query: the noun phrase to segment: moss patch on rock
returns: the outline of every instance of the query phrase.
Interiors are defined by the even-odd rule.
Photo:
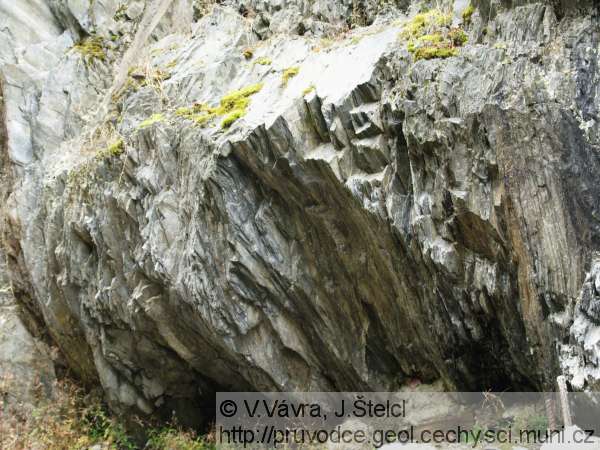
[[[296,66],[295,67],[291,67],[284,70],[282,76],[282,85],[285,87],[288,83],[291,78],[292,78],[299,74],[300,68]]]
[[[245,115],[250,102],[250,97],[260,91],[263,87],[263,83],[257,83],[235,91],[231,91],[222,97],[218,106],[212,107],[203,103],[196,103],[190,107],[182,107],[177,109],[174,114],[179,117],[195,122],[198,125],[204,125],[216,117],[224,116],[220,127],[227,130],[234,122]]]
[[[270,65],[272,64],[272,60],[270,58],[266,57],[258,57],[253,63],[253,64],[266,65]]]
[[[304,89],[302,93],[304,94],[302,95],[307,95],[312,92],[315,91],[316,88],[314,84],[311,84],[311,85]]]
[[[437,9],[435,9],[419,14],[405,24],[403,29],[399,35],[399,39],[407,41],[407,50],[414,55],[416,61],[423,59],[446,58],[459,55],[459,48],[463,46],[468,40],[467,34],[460,28],[450,28],[452,21],[452,15],[441,11]]]
[[[462,11],[462,18],[464,23],[470,23],[472,18],[473,13],[475,12],[475,8],[472,4],[468,4],[470,5]]]
[[[139,124],[138,129],[144,129],[149,127],[157,123],[164,121],[165,117],[164,114],[160,113],[155,113],[150,116],[150,117],[143,121]]]
[[[103,160],[111,158],[120,156],[124,151],[124,142],[122,138],[119,138],[104,149],[97,152],[95,156],[95,160]]]

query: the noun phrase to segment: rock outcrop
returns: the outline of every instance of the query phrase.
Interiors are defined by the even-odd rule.
[[[88,383],[100,382],[115,409],[197,418],[211,407],[215,390],[392,390],[415,378],[459,389],[552,389],[567,342],[598,359],[598,347],[587,347],[580,331],[569,332],[575,316],[593,317],[592,258],[600,248],[600,128],[599,15],[594,2],[476,2],[453,1],[436,10],[429,40],[451,39],[417,52],[411,45],[427,41],[409,34],[419,2],[280,1],[232,1],[213,6],[184,0],[146,2],[28,0],[23,2],[0,1],[0,42],[4,219],[3,235],[13,292],[32,323],[44,326],[72,369]]]

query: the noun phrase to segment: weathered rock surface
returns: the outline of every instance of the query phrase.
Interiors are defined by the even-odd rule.
[[[124,11],[116,1],[46,2],[0,2],[1,70],[5,216],[4,237],[14,293],[36,323],[43,323],[73,369],[88,382],[99,380],[115,408],[199,418],[198,409],[210,408],[214,390],[386,390],[399,388],[407,379],[440,380],[450,389],[551,389],[561,366],[559,346],[568,343],[573,316],[593,317],[595,297],[590,293],[593,254],[600,250],[600,129],[599,15],[594,2],[474,2],[475,15],[461,26],[464,2],[454,3],[454,24],[467,30],[469,41],[454,58],[414,61],[399,35],[417,4],[366,2],[357,9],[354,2],[226,2],[191,24],[198,3],[182,1],[131,2]],[[226,93],[262,82],[262,89],[250,97],[246,114],[224,130],[216,117],[200,126],[176,110],[196,104],[216,105]],[[91,58],[71,47],[91,34],[102,37],[105,58]],[[588,346],[581,330],[570,342],[597,362],[598,348]],[[357,23],[374,25],[342,32],[353,12]],[[123,151],[101,151],[122,138]],[[283,83],[282,73],[296,67],[298,74]],[[598,377],[589,371],[588,386]]]
[[[56,379],[54,363],[50,349],[39,337],[33,336],[23,320],[25,316],[21,313],[20,307],[15,301],[5,276],[1,276],[0,293],[0,415],[15,411],[24,412],[36,405],[39,400],[52,396]]]

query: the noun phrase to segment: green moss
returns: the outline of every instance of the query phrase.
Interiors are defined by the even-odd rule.
[[[407,50],[414,55],[415,60],[439,58],[445,58],[458,55],[459,51],[459,47],[463,46],[467,41],[467,34],[460,28],[450,28],[452,20],[452,15],[443,12],[437,9],[433,9],[416,15],[412,20],[405,24],[399,38],[407,40]]]
[[[453,47],[441,46],[432,46],[430,47],[424,47],[418,48],[414,51],[415,60],[419,60],[424,59],[426,60],[438,58],[446,58],[456,56],[458,55],[458,49]]]
[[[196,114],[205,112],[209,112],[211,109],[209,106],[203,103],[196,103],[189,107],[183,107],[179,108],[175,111],[175,115],[182,117],[190,118]]]
[[[105,61],[107,58],[105,47],[104,39],[99,36],[91,36],[78,43],[74,45],[73,49],[82,55],[87,65],[97,60],[101,61]]]
[[[244,116],[250,103],[250,97],[260,91],[263,86],[262,82],[246,87],[236,91],[231,91],[222,97],[218,106],[214,107],[200,103],[195,104],[191,107],[185,107],[179,108],[175,111],[175,115],[192,121],[201,126],[205,124],[214,118],[221,116],[225,116],[221,123],[221,127],[225,129],[230,127],[236,120]]]
[[[260,91],[264,85],[261,83],[256,83],[258,84],[251,85],[236,91],[230,92],[221,98],[219,109],[224,113],[247,106],[249,103],[249,97]]]
[[[469,6],[462,11],[462,17],[464,22],[466,23],[470,23],[472,16],[475,11],[474,5],[470,4],[469,5]]]
[[[221,128],[226,129],[230,127],[236,120],[242,117],[246,114],[246,109],[238,109],[234,110],[225,116],[221,123]]]
[[[291,78],[292,78],[299,74],[300,68],[296,66],[295,67],[291,67],[284,70],[282,76],[282,85],[285,87],[288,83]]]
[[[435,28],[446,27],[450,25],[452,21],[452,15],[450,14],[444,13],[437,9],[433,9],[426,12],[418,14],[411,20],[405,24],[400,36],[402,39],[414,39],[425,35]]]
[[[244,49],[242,55],[243,53],[244,58],[249,60],[250,59],[253,57],[253,50],[249,48],[245,48],[247,49]]]
[[[102,160],[114,157],[120,156],[124,151],[124,142],[122,137],[114,142],[104,149],[97,152],[95,156],[96,160]]]
[[[303,90],[303,95],[307,95],[312,92],[315,91],[316,88],[314,84],[311,84],[310,86]]]
[[[468,41],[468,37],[466,33],[462,29],[458,28],[452,28],[448,33],[448,37],[454,46],[462,46]]]
[[[156,113],[151,116],[139,124],[138,129],[143,129],[151,126],[156,123],[162,122],[165,119],[164,114],[160,113]]]
[[[430,34],[419,37],[418,40],[424,43],[428,43],[433,44],[442,42],[444,38],[441,33],[433,33],[435,34]]]
[[[190,118],[192,120],[198,125],[202,126],[203,125],[212,119],[217,116],[213,113],[206,113],[204,114],[199,114],[195,115]]]
[[[272,64],[272,60],[270,58],[266,57],[260,57],[256,60],[255,60],[253,64],[266,65],[270,65]]]

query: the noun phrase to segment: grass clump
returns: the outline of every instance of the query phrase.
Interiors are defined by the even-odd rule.
[[[462,16],[463,22],[467,24],[471,22],[472,16],[475,11],[474,5],[470,4],[462,11]]]
[[[164,114],[160,113],[155,113],[150,116],[150,117],[143,121],[139,124],[138,129],[144,129],[149,127],[157,123],[161,122],[165,119]]]
[[[125,431],[124,427],[114,418],[109,415],[100,398],[86,393],[70,381],[63,380],[54,384],[54,396],[48,400],[39,400],[33,410],[26,413],[18,409],[8,411],[0,409],[0,447],[8,449],[44,449],[59,450],[86,449],[97,444],[107,449],[133,450],[137,448]]]
[[[88,65],[97,60],[104,62],[107,58],[104,42],[103,38],[99,36],[90,36],[82,41],[77,43],[73,46],[73,50],[77,51],[84,59],[87,65]]]
[[[399,36],[399,38],[407,41],[407,50],[414,55],[416,61],[423,59],[447,58],[459,55],[459,47],[461,47],[468,41],[467,34],[460,28],[450,28],[452,21],[452,15],[435,9],[417,15],[405,25]]]
[[[154,429],[150,431],[148,440],[145,448],[148,450],[163,450],[167,449],[172,450],[208,450],[214,447],[198,436],[193,432],[170,426],[157,429]]]
[[[255,59],[254,64],[265,65],[270,65],[272,64],[272,60],[270,58],[266,57],[260,57],[256,60]]]
[[[123,96],[130,91],[135,92],[144,87],[148,86],[154,88],[158,93],[162,92],[162,83],[171,77],[170,72],[161,70],[161,69],[149,67],[131,67],[128,71],[127,79],[123,85],[118,91],[114,93],[112,98],[113,102],[117,102]],[[174,66],[178,61],[175,60],[166,65],[168,69],[172,62]]]
[[[296,66],[295,67],[291,67],[284,70],[282,76],[282,85],[285,87],[288,83],[291,78],[292,78],[299,74],[300,68]]]
[[[231,91],[222,97],[218,106],[212,107],[203,103],[197,103],[189,107],[185,107],[179,108],[175,111],[175,115],[194,122],[198,125],[202,126],[214,118],[224,116],[220,127],[227,130],[234,122],[245,115],[250,102],[250,97],[260,91],[263,87],[263,83],[257,83],[235,91]]]
[[[53,396],[49,399],[35,393],[38,402],[32,408],[25,409],[9,404],[0,408],[0,449],[16,449],[83,450],[97,447],[108,450],[214,450],[214,430],[203,437],[198,436],[195,432],[182,428],[175,422],[168,425],[159,427],[155,424],[140,420],[139,424],[144,427],[144,436],[137,435],[137,441],[133,439],[119,418],[111,414],[98,393],[88,393],[68,379],[53,383]],[[0,377],[0,393],[10,390],[16,380],[12,377],[7,381]],[[40,384],[35,388],[42,392],[45,388]]]

